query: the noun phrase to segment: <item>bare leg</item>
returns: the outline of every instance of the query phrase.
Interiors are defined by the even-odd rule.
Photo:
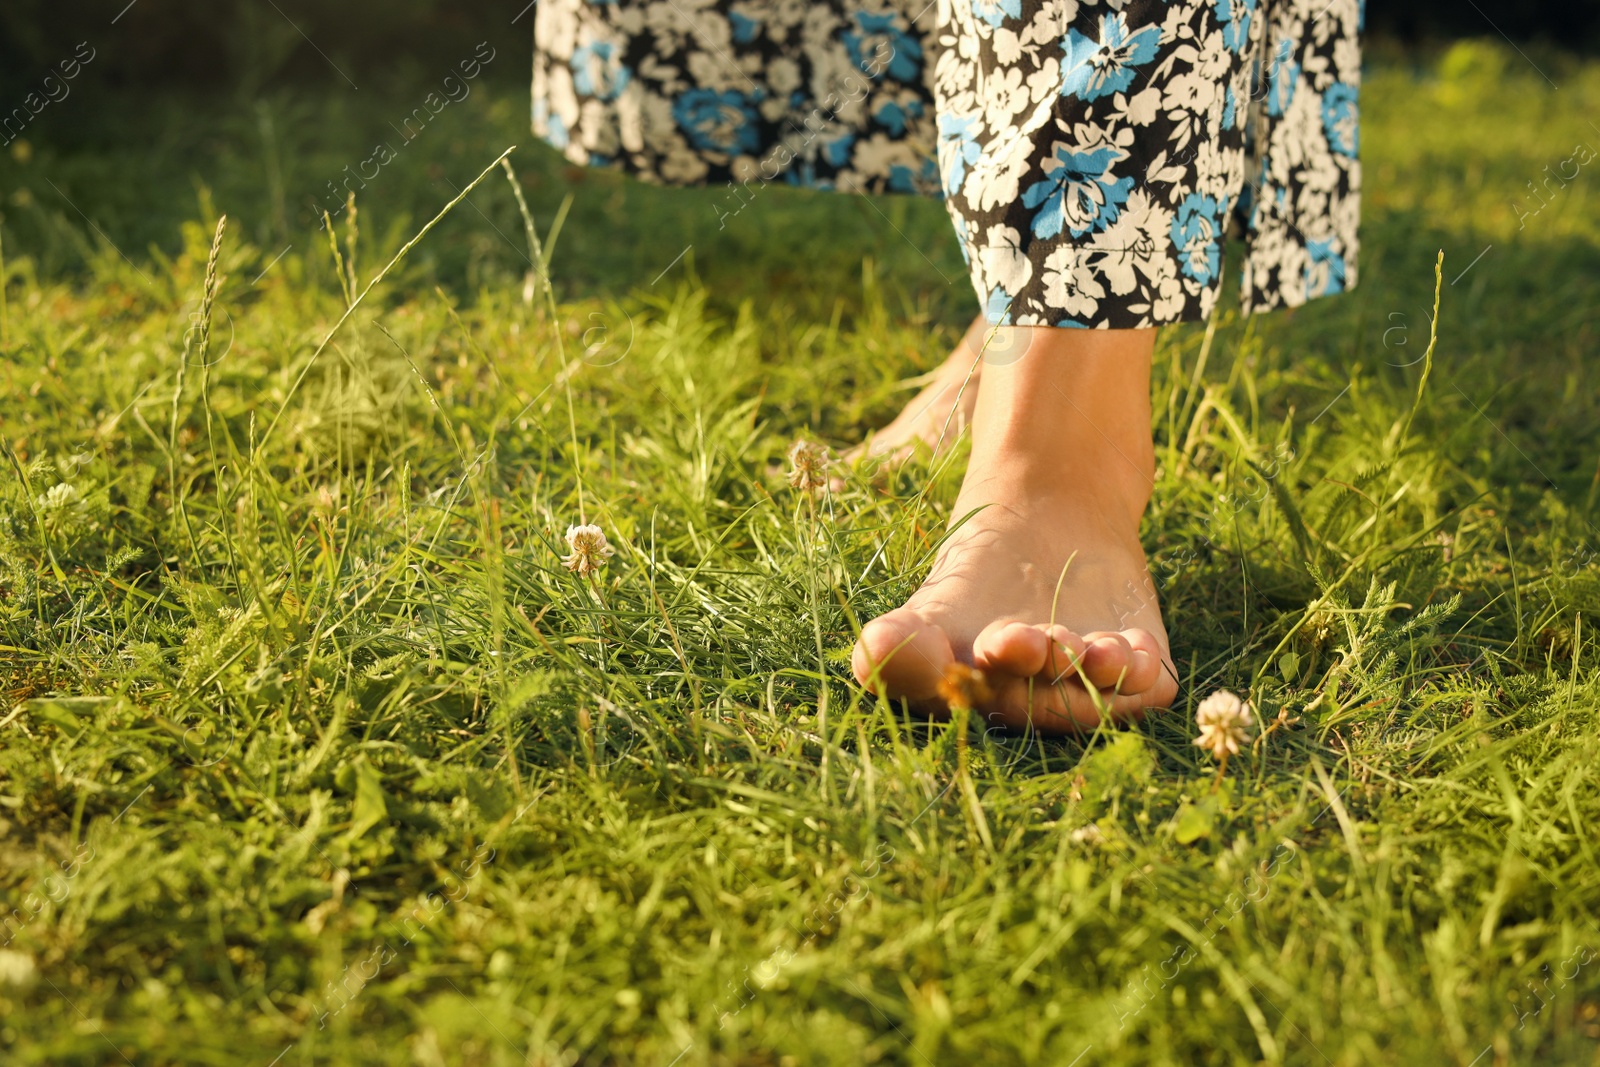
[[[1092,726],[1100,717],[1090,685],[1118,718],[1169,704],[1176,694],[1177,678],[1137,529],[1153,485],[1154,453],[1150,430],[1149,375],[1155,332],[1000,327],[994,341],[1018,358],[987,362],[974,416],[972,457],[952,517],[959,526],[946,540],[927,579],[905,604],[866,625],[852,657],[856,677],[871,689],[935,715],[946,711],[937,686],[951,662],[968,662],[986,673],[994,698],[981,710],[994,722],[1057,732]]]
[[[920,442],[937,451],[945,450],[968,428],[977,402],[979,379],[984,360],[980,359],[986,335],[993,330],[980,314],[969,326],[965,334],[942,364],[926,376],[927,383],[892,422],[846,454],[844,460],[853,463],[865,459],[886,460],[896,464],[911,456]]]

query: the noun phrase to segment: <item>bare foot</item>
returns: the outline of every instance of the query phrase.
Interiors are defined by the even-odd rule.
[[[995,724],[1061,733],[1095,726],[1105,714],[1118,719],[1172,702],[1178,681],[1137,529],[1154,479],[1148,389],[1153,331],[1079,331],[1048,328],[1003,328],[1019,335],[1025,356],[988,369],[975,415],[973,454],[953,512],[954,524],[925,582],[905,604],[866,625],[853,653],[854,674],[869,689],[937,717],[948,712],[938,687],[951,663],[963,662],[983,670],[992,694],[979,711]]]
[[[864,459],[885,460],[896,465],[914,454],[920,442],[936,452],[948,449],[969,426],[977,401],[985,337],[993,329],[980,314],[969,326],[964,336],[940,366],[922,377],[926,384],[889,425],[877,431],[842,457],[843,461],[852,465]]]

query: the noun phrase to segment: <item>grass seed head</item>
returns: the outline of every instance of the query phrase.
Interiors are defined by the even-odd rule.
[[[615,552],[600,527],[593,524],[569,526],[565,536],[571,552],[562,559],[563,566],[585,577],[598,571]]]
[[[1249,741],[1252,724],[1252,710],[1250,704],[1228,690],[1219,690],[1201,701],[1196,711],[1196,721],[1201,733],[1193,743],[1210,753],[1213,758],[1219,761],[1238,754],[1241,745]]]
[[[1298,635],[1299,642],[1314,649],[1319,650],[1329,645],[1335,637],[1338,618],[1335,613],[1324,609],[1316,610],[1307,618]]]
[[[792,466],[787,478],[790,486],[808,493],[825,488],[828,484],[827,471],[832,461],[825,446],[800,439],[793,445],[787,455]]]
[[[952,710],[959,709],[971,710],[989,701],[993,695],[983,672],[960,663],[953,663],[946,668],[938,686],[939,695]]]

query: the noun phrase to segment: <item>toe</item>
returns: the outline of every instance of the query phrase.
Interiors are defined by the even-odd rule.
[[[1051,639],[1050,652],[1042,672],[1044,681],[1055,684],[1075,675],[1082,664],[1086,649],[1085,639],[1060,623],[1038,627]]]
[[[1147,630],[1135,629],[1119,633],[1097,632],[1079,637],[1063,626],[1036,628],[1051,640],[1053,654],[1043,668],[1031,677],[989,672],[995,698],[985,710],[989,724],[1014,729],[1030,729],[1052,735],[1089,732],[1106,721],[1117,723],[1141,717],[1145,711],[1171,703],[1176,691],[1176,675],[1170,672],[1162,644]],[[1093,693],[1085,686],[1085,679],[1094,685]],[[1065,666],[1069,672],[1062,677],[1059,666]]]
[[[995,698],[986,710],[986,719],[992,725],[1018,730],[1029,729],[1048,735],[1078,733],[1093,729],[1100,721],[1100,711],[1079,680],[1074,678],[1051,685],[1042,673],[1032,677],[990,676]]]
[[[1165,653],[1156,637],[1145,629],[1124,630],[1121,635],[1130,647],[1130,665],[1118,691],[1124,694],[1142,694],[1154,688],[1163,676],[1163,663]]]
[[[866,624],[853,652],[852,667],[858,681],[874,693],[893,699],[906,699],[915,703],[938,701],[938,685],[954,658],[949,639],[941,627],[926,620],[911,608],[899,608]]]
[[[1055,684],[1073,675],[1084,654],[1084,640],[1064,625],[1033,625],[1012,621],[1000,621],[987,626],[974,643],[974,666],[987,671],[1027,678],[1036,676],[1044,684]]]
[[[1036,627],[1020,622],[1002,620],[990,624],[980,633],[973,646],[973,663],[979,669],[1022,677],[1032,676],[1044,669],[1050,652],[1048,636]]]
[[[1082,668],[1082,675],[1098,689],[1104,691],[1117,691],[1120,683],[1124,683],[1133,666],[1133,649],[1129,642],[1121,633],[1106,632],[1100,631],[1084,635],[1086,646]]]

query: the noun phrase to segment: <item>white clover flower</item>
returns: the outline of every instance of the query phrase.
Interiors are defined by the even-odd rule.
[[[824,488],[828,485],[827,470],[831,463],[828,449],[821,445],[800,439],[791,448],[788,457],[792,467],[788,475],[789,486],[807,493]]]
[[[41,522],[47,531],[54,535],[66,535],[76,532],[88,521],[88,505],[81,492],[70,484],[60,482],[35,498],[35,504]]]
[[[1192,743],[1210,753],[1214,759],[1225,762],[1229,756],[1238,754],[1241,744],[1248,742],[1253,722],[1251,705],[1228,690],[1220,690],[1205,698],[1197,707],[1195,715],[1201,734]]]
[[[0,986],[26,987],[32,985],[36,972],[35,962],[31,955],[11,950],[0,950]]]
[[[41,512],[61,511],[75,507],[83,501],[82,494],[72,485],[65,483],[58,483],[36,498],[36,504]]]
[[[569,569],[584,577],[598,571],[614,553],[615,549],[610,546],[604,533],[597,524],[570,526],[565,535],[571,552],[560,561]]]

